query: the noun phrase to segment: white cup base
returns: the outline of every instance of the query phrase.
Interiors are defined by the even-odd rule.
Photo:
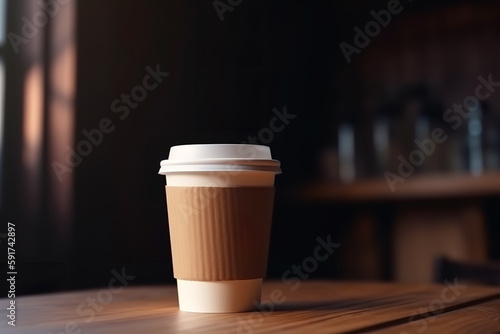
[[[262,279],[219,281],[194,281],[177,279],[179,306],[181,311],[204,313],[217,313],[242,312],[255,310],[260,303],[261,299]]]

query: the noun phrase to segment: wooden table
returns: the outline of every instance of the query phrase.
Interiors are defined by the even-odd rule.
[[[47,334],[73,333],[77,334],[92,333],[142,333],[146,334],[163,333],[280,333],[312,334],[317,333],[361,333],[372,332],[406,334],[417,333],[500,333],[500,288],[460,285],[456,285],[452,288],[446,285],[335,282],[331,281],[302,281],[294,288],[296,283],[268,282],[264,283],[263,300],[265,307],[263,311],[227,314],[199,314],[178,311],[176,290],[175,286],[125,287],[119,291],[111,292],[106,289],[20,297],[16,299],[17,311],[16,328],[8,326],[5,315],[7,299],[0,299],[0,333]],[[85,304],[95,299],[94,311]],[[275,302],[269,302],[272,295]],[[111,300],[104,298],[111,295]]]

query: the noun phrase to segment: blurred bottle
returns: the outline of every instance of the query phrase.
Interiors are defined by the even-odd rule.
[[[483,114],[482,107],[479,103],[477,106],[464,106],[469,114],[464,123],[466,134],[465,138],[466,140],[464,147],[466,163],[469,172],[474,175],[481,174],[484,170],[483,147],[482,143],[483,141],[483,127],[482,118]]]
[[[337,134],[338,138],[339,172],[339,180],[342,182],[351,182],[355,180],[356,174],[356,153],[355,146],[356,142],[355,137],[355,126],[353,122],[349,121],[342,121],[339,125]]]
[[[375,154],[375,163],[378,174],[389,170],[393,172],[397,170],[398,166],[402,159],[412,162],[416,173],[428,173],[446,170],[446,158],[442,153],[445,149],[445,145],[438,143],[431,143],[433,130],[443,127],[442,120],[443,107],[441,102],[431,90],[424,83],[402,90],[393,102],[386,103],[376,114],[373,131],[373,145]]]
[[[483,140],[484,162],[484,166],[485,170],[500,170],[500,115],[498,111],[491,110],[487,104],[483,104]]]
[[[498,114],[489,109],[488,105],[484,101],[476,106],[464,106],[467,117],[463,116],[459,127],[454,130],[450,130],[450,146],[447,153],[452,157],[452,167],[450,170],[478,175],[487,170],[500,170],[500,118]]]
[[[415,132],[415,139],[413,145],[413,150],[419,150],[425,155],[425,159],[419,170],[423,173],[433,173],[444,172],[448,170],[448,163],[446,155],[448,144],[445,140],[436,142],[434,133],[444,133],[437,138],[442,138],[446,137],[446,128],[443,119],[444,106],[437,93],[427,86],[423,86],[417,91],[420,109],[416,117]]]
[[[352,108],[344,108],[338,115],[334,128],[334,136],[332,144],[322,152],[321,162],[324,178],[329,181],[345,183],[352,182],[359,178],[364,176],[366,169],[364,163],[362,144],[362,135],[361,125],[359,121],[359,113]]]
[[[374,172],[375,176],[379,176],[388,170],[393,170],[397,169],[397,158],[401,151],[400,143],[398,139],[398,128],[401,123],[400,116],[397,112],[397,107],[393,104],[386,103],[376,112],[373,124],[373,138],[374,160]]]
[[[500,115],[489,108],[486,102],[482,102],[476,106],[464,106],[469,116],[465,118],[461,129],[458,131],[461,137],[461,170],[466,171],[474,175],[478,175],[487,170],[500,170]]]

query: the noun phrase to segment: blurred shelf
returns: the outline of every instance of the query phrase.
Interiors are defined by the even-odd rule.
[[[383,179],[362,180],[347,184],[343,184],[322,182],[307,185],[299,188],[298,196],[301,200],[323,202],[352,202],[375,201],[402,200],[435,199],[439,199],[467,197],[482,197],[487,196],[500,195],[500,172],[490,172],[475,176],[468,174],[440,174],[412,176],[406,179],[404,183],[396,183],[394,191],[391,190],[387,182]]]

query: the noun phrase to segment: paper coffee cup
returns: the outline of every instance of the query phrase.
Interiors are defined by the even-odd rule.
[[[174,272],[174,276],[177,280],[180,309],[184,311],[212,313],[251,311],[260,304],[262,280],[266,273],[274,194],[274,175],[281,173],[279,161],[272,159],[270,150],[267,146],[238,144],[211,144],[209,145],[184,145],[171,147],[169,159],[161,162],[160,174],[166,175],[166,187],[169,224]]]

